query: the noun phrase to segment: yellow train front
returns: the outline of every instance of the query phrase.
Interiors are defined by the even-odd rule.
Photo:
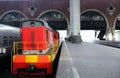
[[[24,74],[29,72],[30,73],[37,74],[41,74],[41,72],[45,72],[46,74],[50,74],[52,73],[53,63],[54,59],[55,59],[58,52],[59,44],[59,33],[50,28],[46,22],[41,20],[40,21],[34,20],[24,21],[22,28],[21,26],[21,42],[14,42],[13,48],[12,59],[11,58],[12,62],[12,68],[11,66],[12,70],[12,73],[15,74],[24,73]]]

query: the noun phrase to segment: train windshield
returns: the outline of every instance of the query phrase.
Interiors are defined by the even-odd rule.
[[[28,21],[23,22],[23,26],[30,26],[28,27],[32,26],[30,27],[34,26],[32,27],[37,26],[44,26],[44,23],[41,21],[30,20]]]

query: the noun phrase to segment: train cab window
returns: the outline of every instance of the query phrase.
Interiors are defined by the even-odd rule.
[[[7,44],[7,40],[3,40],[3,46],[6,46]]]
[[[9,38],[9,44],[11,45],[13,42],[13,37],[11,35]]]
[[[2,37],[5,38],[7,38],[7,36]]]

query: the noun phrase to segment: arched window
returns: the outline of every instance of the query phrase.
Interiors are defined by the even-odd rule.
[[[51,28],[53,28],[55,30],[66,30],[67,28],[67,22],[65,16],[60,13],[56,11],[49,11],[45,13],[41,15],[42,16],[38,19],[42,19],[48,22],[49,26],[51,26]]]
[[[115,29],[120,30],[120,14],[117,18],[116,22]]]
[[[88,11],[84,13],[81,15],[81,29],[86,30],[103,30],[104,28],[104,31],[107,27],[107,24],[105,19],[99,12],[93,11]]]
[[[25,16],[20,13],[16,12],[10,12],[6,14],[1,18],[1,23],[8,25],[14,26],[17,27],[21,27],[22,23],[21,22],[25,20]]]

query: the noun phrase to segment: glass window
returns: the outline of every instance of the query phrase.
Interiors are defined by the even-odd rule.
[[[57,30],[63,30],[67,29],[67,22],[65,16],[58,12],[54,11],[51,11],[47,12],[40,17],[39,19],[43,19],[43,20],[47,21],[48,24],[52,29]]]
[[[12,45],[13,41],[13,37],[11,35],[9,38],[9,45]]]
[[[84,13],[81,15],[81,29],[86,30],[86,29],[89,30],[87,29],[95,30],[93,29],[97,30],[101,30],[106,29],[107,25],[106,26],[106,21],[103,15],[102,16],[99,12],[93,11],[88,11]]]
[[[22,23],[22,21],[26,20],[25,19],[24,15],[21,14],[17,12],[12,12],[5,14],[1,19],[1,23],[13,26],[21,27]]]
[[[4,36],[3,39],[3,46],[9,45],[8,44],[7,36]]]

